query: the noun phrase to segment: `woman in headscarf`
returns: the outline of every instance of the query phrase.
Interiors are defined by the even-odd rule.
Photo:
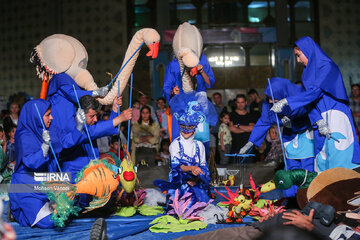
[[[41,189],[40,183],[45,179],[37,179],[36,173],[42,173],[55,172],[58,170],[56,160],[50,150],[50,143],[54,150],[55,154],[59,153],[63,147],[74,144],[74,141],[81,138],[81,133],[75,130],[72,134],[65,135],[61,135],[62,131],[48,131],[53,118],[51,115],[51,106],[49,102],[41,99],[37,99],[28,102],[24,105],[19,118],[17,130],[15,136],[16,162],[15,171],[12,177],[9,196],[10,198],[10,210],[17,222],[23,226],[36,226],[42,228],[50,228],[54,226],[53,222],[49,219],[52,209],[49,203],[46,193],[35,189]]]
[[[284,127],[282,136],[286,157],[286,161],[288,170],[295,169],[305,169],[309,171],[314,171],[314,149],[313,136],[310,122],[307,116],[307,108],[301,108],[292,111],[288,108],[284,108],[283,111],[278,114],[280,125]],[[270,109],[273,104],[272,97],[269,84],[268,84],[264,92],[266,96],[266,99],[263,104],[261,116],[255,125],[251,133],[248,143],[240,150],[240,154],[244,154],[254,145],[260,147],[268,131],[272,126],[277,124],[275,114]],[[275,77],[270,80],[272,90],[275,102],[281,99],[289,97],[289,96],[299,94],[304,91],[303,87],[292,83],[287,79]],[[296,187],[284,191],[284,196],[289,197],[296,195]]]
[[[341,74],[338,67],[310,37],[304,37],[295,42],[294,53],[298,62],[305,66],[302,75],[302,81],[306,91],[280,100],[279,102],[275,103],[271,110],[275,112],[281,112],[283,107],[288,105],[292,110],[306,106],[310,107],[309,117],[312,124],[317,126],[317,131],[314,130],[315,156],[315,170],[320,171],[335,167],[356,168],[360,162],[360,147],[356,135],[348,99]]]

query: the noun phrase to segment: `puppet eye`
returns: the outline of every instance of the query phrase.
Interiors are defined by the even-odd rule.
[[[135,165],[134,168],[135,173],[137,173],[137,167]]]
[[[119,166],[118,171],[119,176],[122,172],[123,168],[121,167],[120,168]]]
[[[284,182],[285,181],[281,180],[280,179],[279,184],[283,185],[281,184],[284,184]]]
[[[115,180],[117,178],[116,174],[114,174],[113,177]]]

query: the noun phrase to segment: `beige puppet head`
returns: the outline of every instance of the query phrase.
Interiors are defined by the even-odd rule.
[[[175,55],[178,60],[182,59],[186,67],[192,68],[196,66],[199,62],[200,57],[202,52],[203,44],[203,40],[201,35],[198,29],[194,26],[186,22],[179,26],[174,36],[173,43],[173,50]]]
[[[201,35],[199,31],[196,27],[186,22],[179,26],[174,36],[173,41],[173,50],[176,57],[179,63],[180,68],[181,72],[184,72],[182,79],[182,88],[185,93],[193,91],[195,87],[191,80],[190,76],[194,77],[197,73],[197,66],[199,63],[202,51],[203,45],[203,40]],[[183,71],[185,67],[191,69],[190,75],[187,71]]]
[[[96,89],[97,87],[90,73],[86,69],[88,60],[88,56],[85,48],[76,38],[62,34],[55,34],[46,38],[38,45],[35,48],[31,55],[30,61],[35,64],[38,76],[42,79],[49,79],[54,75],[60,73],[66,73],[73,78],[80,87],[88,89]],[[48,87],[46,85],[42,87]]]

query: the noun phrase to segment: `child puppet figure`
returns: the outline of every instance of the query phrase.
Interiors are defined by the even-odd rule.
[[[179,190],[179,200],[186,192],[191,192],[192,196],[191,201],[187,208],[189,208],[197,202],[209,202],[210,186],[209,188],[210,178],[210,174],[206,160],[205,150],[204,146],[201,142],[194,139],[196,128],[199,123],[206,121],[206,117],[209,107],[207,98],[195,93],[188,94],[181,94],[174,97],[171,102],[175,104],[171,108],[180,126],[180,136],[173,140],[169,148],[171,158],[169,178],[169,182],[165,182],[157,179],[154,183],[163,190],[167,190],[167,194],[168,204],[171,203],[170,197],[173,198],[177,189]],[[209,108],[213,107],[211,104]]]

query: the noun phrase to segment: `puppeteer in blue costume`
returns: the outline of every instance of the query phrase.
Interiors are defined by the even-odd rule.
[[[294,110],[285,107],[278,115],[280,126],[283,126],[283,134],[282,134],[288,170],[297,169],[305,169],[312,172],[314,171],[314,146],[313,133],[308,116],[307,108],[298,108]],[[249,142],[239,151],[243,155],[248,149],[254,145],[260,147],[268,131],[272,125],[277,125],[276,120],[275,113],[269,110],[273,104],[272,104],[270,87],[268,83],[264,92],[267,97],[263,105],[261,116],[255,125],[249,139]],[[290,96],[299,94],[305,90],[302,86],[296,85],[292,83],[287,79],[275,77],[270,79],[270,81],[275,101],[281,99],[286,98]],[[293,197],[296,193],[297,188],[295,185],[292,189],[284,190],[285,197]]]
[[[51,112],[51,106],[49,102],[41,99],[37,99],[28,102],[24,105],[19,117],[18,127],[15,136],[16,160],[16,164],[14,173],[12,177],[9,196],[10,200],[10,210],[17,222],[23,226],[36,226],[42,228],[51,228],[54,226],[50,218],[52,211],[46,193],[39,191],[35,191],[34,187],[39,185],[44,179],[37,179],[34,173],[45,173],[58,171],[56,160],[50,150],[50,140],[56,155],[64,148],[74,145],[81,137],[81,133],[74,128],[71,134],[63,134],[61,130],[44,130],[39,116],[36,109],[35,103],[38,109],[46,128],[48,129],[52,119]]]
[[[178,26],[178,28],[173,39],[173,50],[175,57],[167,66],[164,79],[163,96],[170,102],[171,97],[177,94],[196,92],[200,92],[206,95],[206,89],[212,87],[215,82],[215,77],[206,56],[202,54],[203,46],[203,40],[199,30],[194,26],[186,22]],[[210,127],[207,122],[203,123],[200,123],[196,132],[195,138],[203,143],[205,147],[207,156],[208,158],[209,151],[210,131]],[[179,126],[176,121],[173,121],[172,128],[172,139],[174,139],[180,135],[180,131]],[[216,126],[216,121],[215,124],[210,125]]]
[[[48,93],[48,98],[52,105],[52,109],[54,118],[54,123],[52,126],[63,129],[65,131],[69,131],[76,126],[77,108],[77,101],[73,86],[75,86],[75,88],[78,98],[88,95],[91,95],[91,92],[80,89],[73,79],[65,73],[61,73],[54,76],[50,82]],[[83,136],[81,143],[61,152],[60,157],[62,163],[62,167],[65,172],[72,172],[72,183],[76,177],[76,173],[89,163],[91,159],[99,158],[99,153],[97,148],[96,141],[93,141],[94,150],[96,156],[93,156],[93,151],[85,132]],[[88,126],[89,134],[92,140],[105,136],[115,135],[117,133],[117,129],[113,125],[112,119],[114,119],[118,114],[112,111],[108,121],[99,121],[94,125]]]
[[[302,81],[306,91],[296,95],[281,100],[273,106],[272,110],[279,113],[283,107],[287,105],[292,109],[300,108],[308,105],[312,108],[309,113],[309,117],[312,124],[317,126],[317,131],[314,131],[315,155],[315,170],[320,172],[333,167],[356,168],[360,162],[360,151],[351,113],[349,106],[349,102],[341,73],[338,67],[310,37],[303,37],[297,41],[294,50],[297,61],[304,65],[304,69],[302,75]]]
[[[74,87],[78,98],[88,95],[95,97],[104,97],[108,91],[107,87],[99,88],[96,85],[89,71],[86,69],[88,61],[88,55],[84,46],[76,38],[62,34],[54,34],[42,40],[40,44],[35,47],[31,54],[31,62],[33,62],[36,68],[38,76],[43,79],[41,94],[48,98],[52,106],[52,113],[54,120],[50,130],[55,127],[60,129],[67,133],[71,132],[76,125],[77,109],[77,101],[74,90]],[[88,157],[88,153],[93,154],[85,132],[81,142],[73,146],[75,148],[63,152],[60,156],[64,171],[72,172],[72,179],[76,177],[76,172],[86,165],[93,156]],[[106,125],[99,124],[95,127],[93,126],[89,127],[89,133],[92,140],[97,138],[117,133],[110,120]],[[82,89],[96,89],[91,91],[87,91]],[[49,83],[48,91],[45,83]]]
[[[170,197],[174,197],[176,189],[179,189],[179,199],[187,192],[192,192],[192,198],[188,208],[197,202],[209,202],[210,186],[210,175],[205,156],[205,149],[202,143],[194,139],[196,128],[199,123],[206,121],[206,114],[209,110],[209,106],[213,108],[210,102],[208,102],[207,98],[195,93],[189,94],[181,94],[173,97],[177,104],[171,107],[175,117],[177,119],[180,126],[181,135],[172,141],[169,149],[171,157],[170,173],[168,182],[161,180],[155,180],[153,184],[167,191],[167,204],[171,203]]]

